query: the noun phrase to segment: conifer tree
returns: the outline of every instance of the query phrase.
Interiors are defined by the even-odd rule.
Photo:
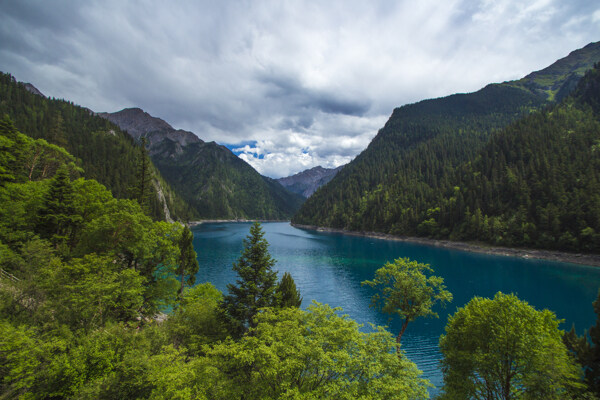
[[[152,191],[151,184],[152,186],[152,179],[151,164],[148,156],[147,147],[147,141],[145,137],[142,137],[138,161],[136,176],[136,185],[132,190],[132,197],[138,201],[144,212],[148,214],[150,210],[149,198]]]
[[[236,336],[242,336],[254,323],[254,318],[261,308],[268,307],[275,305],[275,294],[277,275],[272,269],[275,263],[268,251],[268,243],[264,238],[264,233],[260,225],[257,221],[250,227],[250,233],[244,241],[244,249],[237,263],[233,263],[233,270],[237,272],[238,278],[235,284],[228,284],[229,294],[225,296],[222,305],[225,317],[230,327],[231,333]]]
[[[183,230],[179,244],[180,252],[178,268],[177,273],[180,277],[180,282],[181,284],[179,294],[183,293],[185,283],[191,286],[195,283],[195,274],[199,271],[199,266],[196,253],[193,246],[193,234],[189,228],[186,225]],[[184,277],[187,276],[187,279]]]
[[[48,141],[61,147],[67,148],[68,144],[65,132],[64,121],[63,116],[59,110],[54,116],[52,126],[49,132],[48,137]]]
[[[595,326],[593,326],[581,336],[577,336],[574,325],[571,330],[563,335],[563,341],[574,356],[577,362],[583,367],[585,374],[585,380],[589,389],[597,396],[600,396],[600,290],[597,299],[592,303],[597,317]]]
[[[61,245],[66,244],[81,221],[82,217],[75,212],[74,197],[74,191],[70,180],[68,168],[63,165],[58,170],[51,182],[49,189],[44,198],[42,206],[38,214],[38,223],[37,230],[40,235],[49,239],[58,249]]]
[[[302,300],[300,293],[297,289],[294,281],[291,275],[287,272],[285,272],[278,285],[276,289],[276,299],[278,307],[284,308],[287,307],[300,307]]]
[[[0,183],[18,180],[18,170],[25,157],[25,150],[27,146],[26,141],[26,137],[18,132],[9,116],[5,115],[0,121]]]

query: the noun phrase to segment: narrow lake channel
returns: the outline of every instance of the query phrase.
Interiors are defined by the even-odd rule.
[[[447,288],[454,294],[454,301],[444,309],[437,309],[440,319],[422,319],[410,324],[403,338],[403,348],[407,355],[436,387],[431,393],[436,393],[443,381],[439,365],[440,355],[438,348],[439,337],[444,331],[448,316],[464,305],[474,296],[492,297],[496,292],[513,293],[538,309],[547,308],[566,321],[560,327],[567,331],[574,323],[579,334],[596,322],[592,304],[596,298],[600,284],[600,268],[557,262],[480,254],[410,243],[311,231],[294,228],[288,223],[263,223],[265,237],[270,244],[269,251],[277,261],[275,268],[279,273],[290,272],[303,298],[303,309],[313,300],[343,309],[343,313],[362,324],[387,325],[392,333],[397,331],[400,322],[369,307],[372,289],[359,285],[362,281],[373,278],[374,272],[387,261],[403,257],[432,265],[435,274],[444,278]],[[226,292],[226,284],[235,282],[236,276],[230,266],[238,259],[243,246],[242,241],[249,232],[250,223],[206,223],[194,228],[194,243],[200,266],[197,283],[211,282],[220,290]]]

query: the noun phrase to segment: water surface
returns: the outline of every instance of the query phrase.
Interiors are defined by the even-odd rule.
[[[398,332],[400,322],[369,307],[373,290],[359,285],[362,281],[373,278],[375,270],[396,258],[405,257],[432,265],[436,275],[442,276],[448,289],[454,296],[454,301],[444,309],[438,308],[439,319],[421,319],[410,324],[402,340],[403,348],[407,355],[424,372],[424,376],[438,387],[443,383],[439,366],[440,354],[438,348],[439,337],[444,331],[448,316],[464,305],[474,296],[493,297],[496,292],[513,293],[539,309],[546,308],[552,310],[561,319],[566,320],[560,328],[568,330],[574,323],[579,333],[596,322],[592,304],[596,298],[600,284],[600,268],[565,263],[472,253],[418,244],[303,230],[292,227],[287,223],[263,223],[264,236],[270,244],[269,251],[277,261],[275,268],[281,275],[285,272],[291,273],[303,298],[302,308],[308,306],[312,299],[343,309],[345,314],[362,324],[387,325],[392,332]],[[242,240],[249,234],[250,223],[216,223],[200,225],[194,229],[194,243],[200,266],[197,282],[211,282],[221,291],[226,292],[226,284],[235,282],[236,276],[231,266],[238,259],[243,248]]]

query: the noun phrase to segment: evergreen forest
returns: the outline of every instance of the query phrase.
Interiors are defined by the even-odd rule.
[[[598,101],[600,75],[597,63],[559,103],[544,103],[543,98],[512,84],[491,85],[475,93],[425,101],[397,109],[367,149],[348,165],[326,186],[317,191],[292,219],[293,223],[344,229],[466,241],[478,241],[496,245],[594,252],[600,252],[600,187],[598,183],[598,144],[600,139]]]

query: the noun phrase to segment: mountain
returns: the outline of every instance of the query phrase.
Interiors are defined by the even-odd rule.
[[[508,84],[526,88],[535,93],[545,96],[550,100],[560,101],[570,93],[576,86],[579,79],[598,61],[600,53],[600,42],[587,44],[584,48],[573,51],[566,57],[557,61],[550,66],[542,70],[534,72],[519,80]]]
[[[428,230],[421,223],[439,215],[436,204],[441,204],[443,199],[452,198],[455,190],[461,192],[462,188],[455,180],[459,167],[474,163],[494,135],[513,123],[553,103],[554,99],[565,96],[572,91],[583,70],[589,70],[600,58],[600,46],[595,42],[575,52],[546,68],[517,81],[489,85],[476,92],[426,100],[395,109],[388,121],[364,151],[345,167],[326,185],[310,197],[291,221],[297,224],[324,226],[359,231],[371,231],[414,236],[428,236]],[[449,237],[451,231],[438,232],[439,237]],[[459,195],[455,200],[462,201]],[[479,201],[490,201],[486,198]]]
[[[303,201],[302,197],[288,191],[275,180],[262,176],[248,164],[233,154],[229,149],[214,142],[204,142],[191,132],[175,129],[162,119],[154,117],[138,108],[132,108],[113,113],[99,113],[98,115],[113,122],[137,139],[146,138],[148,145],[148,150],[153,162],[170,185],[179,193],[201,218],[212,219],[288,219],[299,207]]]
[[[0,73],[0,115],[8,115],[20,132],[36,139],[43,139],[64,148],[78,159],[78,163],[83,169],[83,177],[94,179],[106,186],[116,198],[131,198],[139,179],[138,167],[146,157],[130,136],[114,124],[96,115],[88,109],[64,100],[48,99],[31,84],[18,82],[10,74]],[[193,211],[172,190],[154,167],[150,167],[152,183],[150,191],[154,194],[148,197],[148,213],[156,219],[166,219],[168,214],[171,218],[185,220],[196,217]]]
[[[331,169],[319,166],[305,170],[292,176],[276,179],[280,184],[290,191],[301,195],[306,198],[310,197],[317,189],[330,181],[341,170],[342,166],[332,169]]]
[[[24,88],[28,91],[33,94],[38,95],[42,97],[44,97],[46,96],[33,85],[30,83],[24,83]]]
[[[185,146],[190,143],[203,143],[196,135],[191,132],[182,130],[176,130],[164,120],[152,116],[139,108],[128,108],[118,112],[112,113],[98,113],[99,116],[105,118],[119,126],[123,130],[130,134],[134,139],[139,140],[142,136],[147,138],[151,149],[156,144],[166,138],[183,146]]]
[[[457,168],[451,176],[451,187],[447,187],[443,196],[427,204],[428,214],[416,221],[418,235],[465,240],[475,240],[510,246],[520,246],[600,253],[600,100],[600,63],[580,80],[574,92],[560,103],[531,114],[493,135],[474,160]]]

